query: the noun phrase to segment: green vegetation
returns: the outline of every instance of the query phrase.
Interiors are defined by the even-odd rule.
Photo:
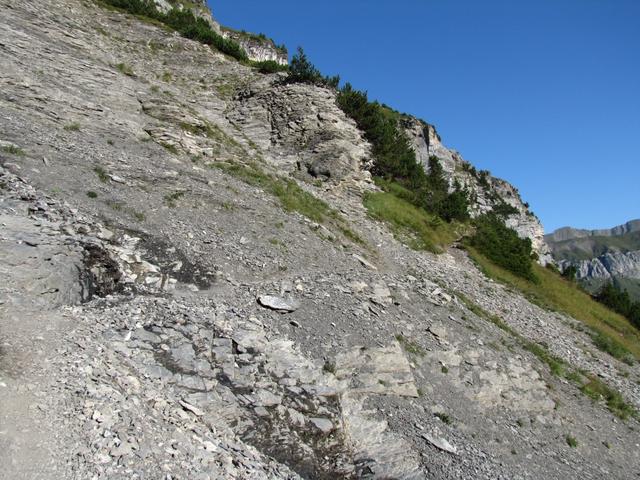
[[[640,329],[640,302],[633,302],[628,292],[617,287],[612,283],[610,282],[605,284],[599,292],[595,295],[595,299],[621,315],[627,318],[636,328]]]
[[[373,192],[365,195],[364,204],[370,215],[374,218],[387,222],[395,235],[413,249],[420,250],[425,250],[438,253],[443,251],[445,247],[452,243],[458,235],[457,230],[460,226],[446,223],[437,217],[428,213],[424,210],[415,206],[390,192]]]
[[[257,68],[260,73],[267,74],[290,71],[288,65],[282,65],[275,61],[271,60],[266,60],[268,61],[252,62],[251,65],[255,68]]]
[[[14,145],[6,145],[1,147],[3,152],[18,156],[24,156],[25,154],[24,150]]]
[[[437,413],[433,414],[443,422],[448,425],[452,424],[453,422],[451,418],[448,414],[439,412],[435,412]]]
[[[372,173],[388,182],[396,183],[405,190],[400,197],[414,205],[438,216],[449,222],[455,220],[464,221],[469,218],[468,207],[468,193],[456,183],[451,193],[440,163],[436,157],[429,158],[428,174],[418,162],[412,145],[401,124],[404,116],[377,102],[369,102],[367,93],[355,90],[347,83],[339,92],[337,99],[338,106],[355,121],[373,147],[374,164]]]
[[[539,281],[533,282],[519,276],[495,264],[473,247],[469,247],[468,251],[471,257],[488,277],[493,278],[504,284],[515,288],[521,292],[532,302],[543,308],[554,311],[561,311],[586,324],[594,333],[593,337],[597,347],[602,349],[622,360],[629,361],[631,353],[636,359],[640,359],[640,333],[631,325],[627,319],[597,302],[587,293],[574,283],[567,280],[551,270],[533,263],[532,268],[534,275]]]
[[[325,86],[332,88],[337,88],[341,79],[338,76],[330,77],[323,76],[319,70],[310,62],[302,47],[298,47],[297,52],[293,57],[290,63],[288,70],[289,74],[286,80],[290,83],[304,83],[316,85]]]
[[[581,391],[591,398],[597,401],[602,400],[605,402],[610,411],[611,411],[619,417],[625,419],[632,416],[637,417],[638,413],[631,405],[627,404],[619,393],[608,386],[595,376],[592,375],[588,377],[588,382],[581,387]]]
[[[283,178],[263,172],[256,164],[244,164],[217,162],[210,165],[238,178],[248,184],[259,187],[276,197],[285,211],[295,211],[318,223],[331,223],[348,239],[361,245],[367,245],[358,235],[349,228],[346,222],[337,211],[328,206],[325,202],[299,187],[294,180]]]
[[[421,357],[425,355],[426,351],[419,345],[413,341],[407,338],[400,334],[396,334],[395,338],[406,352]]]
[[[64,130],[69,131],[79,131],[81,128],[81,124],[78,122],[73,122],[63,126]]]
[[[595,332],[591,334],[594,345],[601,350],[608,353],[615,358],[621,360],[630,365],[633,365],[635,358],[627,348],[620,344],[620,342],[615,339],[600,332]]]
[[[323,366],[323,371],[327,373],[335,374],[336,372],[336,367],[335,363],[328,361],[326,361]]]
[[[224,38],[213,30],[211,26],[205,19],[195,16],[191,10],[174,8],[166,13],[160,12],[152,0],[101,0],[102,3],[132,14],[153,20],[178,32],[185,37],[210,46],[241,61],[247,61],[247,55],[237,42]]]
[[[145,217],[144,213],[137,211],[132,208],[128,207],[125,202],[113,201],[108,201],[105,203],[115,211],[120,212],[124,212],[134,217],[139,221],[144,221],[146,217]]]
[[[87,197],[94,199],[92,198],[97,198],[98,194],[96,192],[92,191],[86,191]]]
[[[166,150],[175,155],[177,155],[179,154],[179,150],[178,149],[174,144],[170,144],[165,142],[160,142],[159,144]]]
[[[578,444],[577,440],[573,437],[569,435],[568,434],[565,438],[567,444],[572,448],[576,448],[578,445]]]
[[[176,192],[169,194],[164,195],[164,199],[167,204],[170,208],[175,208],[177,205],[177,201],[184,196],[186,192],[182,191],[176,191]]]
[[[100,181],[104,183],[108,182],[110,178],[108,173],[101,167],[100,166],[96,166],[93,170],[97,175]]]
[[[123,63],[119,63],[115,66],[120,72],[128,76],[129,76],[133,77],[134,75],[133,69],[130,65]]]
[[[578,386],[583,393],[595,400],[604,400],[609,410],[621,419],[625,419],[631,416],[638,417],[638,413],[633,406],[625,402],[621,394],[610,387],[594,376],[573,368],[560,358],[550,353],[546,347],[528,340],[508,326],[502,319],[485,311],[462,293],[456,291],[456,296],[464,303],[467,308],[478,316],[492,323],[510,335],[519,343],[521,347],[534,355],[542,362],[547,365],[551,374],[564,378]]]
[[[538,280],[533,271],[532,252],[532,247],[530,239],[521,239],[514,230],[508,228],[498,216],[492,213],[479,216],[474,222],[477,231],[467,242],[495,264],[524,279],[536,284]]]

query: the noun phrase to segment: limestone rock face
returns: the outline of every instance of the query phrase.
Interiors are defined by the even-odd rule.
[[[618,276],[640,279],[640,251],[635,251],[626,253],[618,252],[609,252],[596,258],[588,260],[584,260],[575,264],[578,270],[577,275],[578,279],[585,279],[589,278],[606,280]],[[561,266],[566,266],[572,263],[567,261],[561,261]]]
[[[444,146],[434,126],[413,117],[404,117],[404,129],[413,143],[417,159],[427,171],[429,156],[438,157],[452,189],[455,181],[470,192],[471,198],[471,215],[474,217],[491,211],[504,202],[518,211],[508,216],[505,223],[511,228],[516,231],[521,238],[529,238],[532,243],[533,250],[538,254],[539,262],[543,265],[553,261],[549,248],[544,239],[544,229],[540,221],[530,210],[528,205],[522,199],[518,191],[514,186],[503,180],[476,170],[469,162],[465,161],[459,153]]]
[[[299,171],[314,177],[338,181],[350,175],[361,174],[370,158],[370,146],[352,121],[335,104],[335,92],[324,88],[298,84],[288,85],[276,82],[268,85],[259,85],[240,92],[233,108],[229,114],[230,121],[247,135],[264,153],[265,160],[279,169],[289,172]]]
[[[259,62],[266,61],[273,61],[280,65],[288,65],[288,53],[286,48],[276,46],[272,40],[260,35],[250,34],[244,32],[240,32],[223,27],[221,33],[223,37],[231,39],[237,42],[246,52],[250,60]]]

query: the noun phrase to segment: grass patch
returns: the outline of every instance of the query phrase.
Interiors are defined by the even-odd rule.
[[[14,145],[6,145],[1,148],[3,152],[18,156],[23,156],[25,155],[25,151],[19,147],[18,147]]]
[[[568,434],[565,438],[567,445],[568,445],[572,448],[576,448],[578,445],[578,444],[577,440],[573,437],[569,435]]]
[[[595,346],[620,359],[628,362],[633,357],[640,359],[640,334],[627,319],[597,302],[574,283],[567,280],[551,270],[534,264],[533,269],[539,282],[534,283],[517,276],[494,264],[471,246],[467,251],[485,275],[522,292],[532,303],[549,310],[563,312],[574,318],[583,322],[594,331],[593,339]]]
[[[239,179],[248,184],[259,187],[276,197],[285,211],[292,212],[297,212],[318,223],[333,223],[345,237],[358,243],[364,245],[364,241],[348,228],[345,221],[336,210],[332,209],[328,204],[298,186],[296,182],[290,179],[283,178],[263,172],[255,164],[248,165],[232,163],[216,162],[209,166],[217,168]]]
[[[595,376],[589,376],[587,382],[581,388],[582,392],[591,398],[597,401],[603,400],[610,411],[622,419],[626,419],[632,416],[638,418],[638,413],[634,407],[626,402],[619,392],[614,390]]]
[[[101,167],[97,166],[93,169],[96,174],[101,182],[106,183],[110,180],[109,174]]]
[[[323,371],[327,373],[330,373],[335,375],[336,371],[336,367],[335,363],[328,361],[326,361],[323,366]]]
[[[130,65],[123,63],[119,63],[115,66],[119,71],[125,75],[132,77],[135,76],[132,68]]]
[[[286,248],[286,246],[284,242],[279,239],[271,237],[268,241],[271,245],[283,248]]]
[[[69,131],[79,131],[81,128],[81,124],[78,122],[73,122],[63,126],[64,130]]]
[[[92,191],[87,191],[86,193],[87,197],[94,199],[98,197],[98,194],[96,192]]]
[[[450,416],[445,413],[438,412],[438,413],[433,414],[443,422],[448,425],[452,424],[453,422]]]
[[[365,194],[364,205],[367,209],[370,216],[376,219],[383,221],[389,225],[396,238],[416,250],[426,250],[436,253],[440,253],[458,237],[455,224],[448,224],[437,217],[428,213],[424,210],[413,205],[407,201],[389,192],[373,192]]]
[[[404,350],[408,353],[422,357],[426,354],[425,350],[419,345],[413,341],[407,338],[400,334],[397,334],[395,337]]]
[[[172,81],[172,73],[168,71],[165,71],[162,75],[161,77],[162,81],[168,83]]]
[[[164,148],[171,153],[175,155],[178,155],[179,153],[178,149],[175,145],[163,142],[161,142],[160,145]]]
[[[630,365],[634,364],[635,359],[631,352],[618,341],[614,338],[607,336],[600,332],[594,332],[591,337],[595,346],[599,349],[610,354],[612,356]]]
[[[112,209],[117,212],[123,212],[129,214],[135,218],[139,221],[144,221],[146,217],[145,217],[144,213],[138,211],[128,206],[125,202],[113,201],[107,201],[106,204]]]
[[[177,202],[180,198],[184,196],[186,192],[182,191],[176,191],[176,192],[169,194],[165,195],[164,198],[165,201],[170,208],[173,208],[177,206]]]

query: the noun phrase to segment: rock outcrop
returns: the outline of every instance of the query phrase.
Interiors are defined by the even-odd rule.
[[[273,40],[263,35],[250,33],[243,31],[237,31],[222,26],[221,32],[222,36],[236,41],[245,51],[250,59],[257,62],[272,61],[280,65],[288,65],[288,52],[285,46],[277,46]]]
[[[258,84],[240,91],[235,98],[233,107],[227,115],[232,124],[244,132],[261,150],[265,161],[284,172],[291,173],[297,172],[326,180],[339,181],[349,176],[366,176],[365,168],[370,161],[370,147],[353,122],[335,105],[336,92],[323,88],[309,88],[302,84],[284,85],[273,81],[268,84]]]

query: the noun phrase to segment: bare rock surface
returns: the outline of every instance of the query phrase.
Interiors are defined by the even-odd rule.
[[[0,1],[0,147],[0,213],[0,477],[15,479],[97,478],[290,479],[304,478],[495,479],[634,478],[640,471],[638,420],[621,420],[570,383],[551,374],[547,366],[509,334],[470,309],[470,301],[497,317],[526,340],[546,345],[551,353],[614,386],[630,404],[640,407],[639,366],[624,364],[597,349],[575,319],[537,307],[519,294],[488,279],[456,248],[440,255],[414,251],[397,242],[385,226],[366,216],[361,195],[373,188],[363,167],[369,160],[369,146],[353,123],[336,108],[330,91],[319,87],[282,85],[279,75],[263,75],[218,53],[137,18],[76,0]],[[332,222],[321,224],[287,208],[258,182],[247,182],[217,167],[224,165],[258,165],[271,176],[280,175],[327,203],[334,213],[362,242],[346,235]],[[287,303],[285,315],[256,301],[266,297]]]

